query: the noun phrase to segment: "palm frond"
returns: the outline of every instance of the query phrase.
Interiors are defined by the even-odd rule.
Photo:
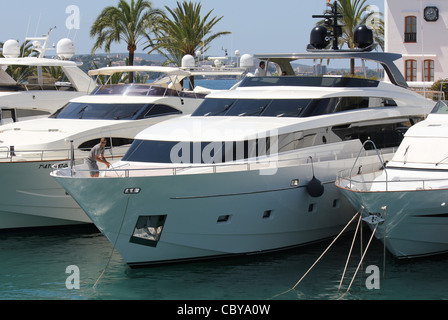
[[[184,1],[181,3],[177,2],[177,6],[174,8],[165,7],[167,14],[160,15],[157,20],[153,31],[154,37],[147,37],[147,45],[144,49],[149,49],[148,53],[157,52],[165,56],[167,59],[165,63],[181,64],[182,57],[187,54],[194,55],[199,49],[203,52],[207,51],[211,42],[217,38],[231,33],[226,31],[216,33],[212,33],[212,30],[223,17],[215,17],[211,18],[212,10],[207,13],[201,19],[201,4]]]

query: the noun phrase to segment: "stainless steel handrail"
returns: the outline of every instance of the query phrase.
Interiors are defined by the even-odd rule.
[[[131,172],[139,172],[171,171],[172,176],[176,175],[182,171],[195,169],[196,170],[208,170],[212,173],[218,173],[223,171],[223,170],[241,167],[243,171],[245,171],[293,166],[300,164],[311,165],[309,162],[309,156],[303,157],[292,157],[280,159],[275,155],[273,160],[268,158],[266,159],[258,159],[255,161],[247,161],[236,163],[201,164],[192,165],[190,164],[172,166],[143,168],[124,169],[120,167],[114,167],[112,168],[115,173],[123,173],[122,177],[129,177]],[[351,152],[349,152],[342,154],[332,154],[317,156],[313,158],[315,163],[326,161],[344,160],[354,158],[355,154]],[[88,169],[76,168],[75,166],[72,170],[72,175],[74,171],[81,172],[88,172]],[[99,172],[111,172],[111,170],[105,169],[100,169]],[[364,150],[365,156],[369,156],[368,150]],[[56,171],[61,168],[54,166],[54,170]],[[357,159],[361,156],[362,150],[358,154]],[[293,161],[293,164],[289,165],[286,163]],[[391,147],[390,152],[395,151]],[[68,163],[65,167],[71,167]],[[260,166],[264,166],[261,169]]]
[[[365,151],[365,146],[370,143],[371,144],[373,145],[374,149],[376,152],[384,171],[386,175],[386,192],[388,189],[387,185],[388,177],[386,168],[384,164],[384,160],[381,156],[375,144],[372,140],[365,140],[363,144],[353,165],[351,170],[350,171],[350,176],[349,174],[350,180],[351,182],[352,180],[352,173],[355,166],[362,152]]]

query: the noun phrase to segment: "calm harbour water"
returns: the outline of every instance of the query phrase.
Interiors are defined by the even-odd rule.
[[[38,299],[59,300],[229,300],[337,300],[346,291],[360,259],[360,245],[356,244],[341,291],[338,293],[339,282],[343,272],[353,235],[349,234],[338,240],[298,286],[295,290],[279,295],[293,287],[330,244],[328,241],[278,253],[183,264],[136,269],[129,268],[105,237],[95,230],[61,229],[57,230],[9,233],[0,235],[0,300],[34,300]],[[384,257],[382,243],[374,239],[368,250],[363,265],[364,269],[360,270],[349,292],[341,299],[352,300],[434,299],[439,300],[448,298],[446,267],[448,263],[448,256],[400,261],[387,254],[385,278],[381,273],[378,289],[368,289],[365,282],[371,274],[365,272],[368,265],[378,266],[382,274]],[[79,268],[80,289],[67,289],[66,280],[73,274],[65,269],[72,264]],[[364,243],[369,239],[370,231],[364,228]]]
[[[352,240],[352,234],[341,237],[294,291],[290,290],[326,249],[330,241],[315,244],[279,253],[140,269],[130,269],[113,248],[112,244],[94,228],[72,229],[65,228],[56,230],[6,233],[0,233],[0,300],[198,300],[337,300],[346,291],[361,257],[359,241],[355,247],[341,291],[337,292]],[[349,293],[341,298],[347,300],[386,300],[399,299],[444,300],[448,298],[448,278],[446,274],[448,256],[402,261],[396,260],[388,253],[384,259],[383,244],[374,239],[366,255],[362,269],[358,273]],[[368,289],[365,284],[371,274],[365,271],[370,264],[380,269],[379,289]],[[79,269],[80,289],[68,289],[65,282],[72,273],[65,271],[68,266],[75,266]],[[214,88],[229,88],[233,81],[225,80]],[[365,228],[363,239],[366,244],[371,232]],[[383,264],[385,260],[385,277],[383,278]],[[206,85],[197,80],[198,85]]]

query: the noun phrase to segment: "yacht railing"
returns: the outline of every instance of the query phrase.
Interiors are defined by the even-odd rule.
[[[389,179],[387,170],[384,159],[372,141],[368,140],[364,142],[363,147],[350,170],[344,170],[338,173],[336,180],[336,184],[341,187],[360,192],[377,192],[400,191],[409,191],[424,190],[443,189],[448,188],[448,178],[426,179],[419,179],[397,178]],[[372,163],[364,166],[361,173],[360,167],[357,173],[353,176],[353,171],[364,147],[370,143],[373,145],[379,159],[379,163]],[[385,175],[383,179],[378,179],[381,175]]]
[[[89,149],[83,150],[76,149],[76,151],[71,148],[51,149],[39,150],[35,150],[15,149],[12,145],[11,147],[1,146],[0,149],[0,163],[11,162],[20,162],[43,161],[70,161],[79,158],[83,160],[87,157]],[[105,153],[105,158],[112,160],[121,159],[124,154],[123,152],[114,155],[112,152]],[[115,149],[117,148],[112,148],[108,150]]]
[[[21,84],[25,90],[26,91],[76,91],[74,87],[72,85],[64,84]]]
[[[182,165],[178,164],[171,166],[165,165],[156,166],[146,167],[143,163],[141,167],[136,167],[134,163],[132,169],[128,163],[121,166],[116,166],[112,164],[111,168],[107,169],[100,167],[100,177],[124,178],[131,177],[156,176],[167,176],[165,175],[175,176],[181,174],[200,174],[217,173],[259,170],[266,170],[301,165],[307,165],[311,166],[310,156],[303,157],[295,155],[277,157],[272,156],[252,161],[247,160],[239,162],[211,164],[197,164],[193,165],[189,164]],[[355,157],[368,157],[377,155],[377,150],[365,150],[357,154],[352,152],[340,154],[332,153],[323,154],[312,157],[314,165],[323,162],[344,160],[352,162]],[[72,165],[58,163],[53,166],[53,174],[57,175],[77,177],[89,177],[89,171],[86,165],[79,165],[81,159],[79,159]],[[397,150],[394,148],[388,148],[381,151],[386,154],[393,154]],[[336,175],[332,181],[336,180]],[[351,164],[347,163],[346,167]]]
[[[351,188],[352,186],[351,182],[355,180],[352,179],[353,174],[353,170],[354,170],[360,157],[365,149],[366,145],[370,144],[373,146],[373,150],[376,154],[379,160],[380,168],[378,168],[378,164],[370,164],[364,167],[361,173],[361,166],[360,166],[356,175],[357,176],[361,175],[364,172],[374,172],[380,169],[382,170],[386,176],[385,187],[387,192],[387,171],[385,165],[385,161],[380,152],[373,141],[367,139],[363,144],[360,150],[358,155],[355,160],[351,169],[347,173],[347,170],[343,170],[337,174],[336,183],[340,185],[345,181],[349,182],[344,184],[347,188]]]
[[[372,144],[380,162],[386,176],[386,181],[388,180],[387,177],[387,171],[385,166],[385,162],[383,158],[381,156],[379,151],[376,146],[374,142],[370,140],[366,140],[363,144],[363,146],[359,153],[357,158],[354,163],[352,169],[350,173],[350,178],[353,173],[353,170],[356,164],[356,163],[360,156],[363,149],[365,149],[365,146],[368,144]],[[387,182],[386,184],[386,192],[387,190]]]
[[[384,171],[380,171],[372,172],[371,173],[353,177],[342,176],[338,176],[337,181],[338,186],[358,192],[382,192],[405,191],[426,191],[444,189],[448,189],[448,178],[420,179],[404,179],[406,178],[392,180],[384,179],[377,179],[382,175]]]

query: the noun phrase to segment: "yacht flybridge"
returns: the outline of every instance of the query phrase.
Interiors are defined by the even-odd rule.
[[[68,39],[61,39],[57,45],[57,52],[58,58],[45,58],[45,54],[48,49],[49,34],[39,38],[26,38],[33,41],[33,50],[38,52],[37,56],[20,57],[20,46],[16,40],[7,40],[3,46],[3,54],[4,58],[0,58],[0,124],[32,119],[40,117],[47,117],[72,99],[88,94],[95,87],[89,76],[80,69],[78,63],[69,60],[74,54],[73,42]],[[61,76],[61,82],[51,75],[51,71]]]
[[[88,72],[100,83],[92,93],[72,100],[49,117],[3,125],[0,131],[0,174],[5,182],[0,188],[0,229],[69,225],[81,223],[91,223],[91,221],[59,184],[49,174],[52,165],[73,158],[83,161],[88,156],[89,150],[98,143],[103,136],[107,139],[107,149],[105,155],[110,161],[121,158],[129,147],[137,133],[148,127],[164,120],[191,114],[203,100],[206,94],[205,89],[201,88],[200,92],[184,89],[181,83],[192,74],[181,68],[128,66],[104,68]],[[122,83],[128,72],[134,72],[137,78],[145,79],[143,83]]]
[[[148,128],[138,134],[123,159],[114,165],[113,170],[104,170],[98,178],[91,178],[83,166],[56,168],[51,174],[77,202],[130,266],[135,266],[268,252],[299,246],[337,235],[356,212],[334,185],[337,172],[351,167],[365,140],[374,140],[386,159],[390,159],[408,127],[421,120],[434,103],[408,89],[402,75],[393,64],[400,55],[362,51],[313,50],[305,54],[260,54],[253,57],[265,60],[271,68],[275,65],[275,76],[246,77],[235,90],[211,93],[191,116],[173,119]],[[303,57],[318,63],[325,60],[345,59],[348,64],[351,59],[373,60],[376,65],[382,65],[390,81],[318,74],[321,65],[312,64],[313,76],[296,75],[293,63],[302,62]],[[377,151],[365,149],[357,160],[362,166],[377,160]]]

